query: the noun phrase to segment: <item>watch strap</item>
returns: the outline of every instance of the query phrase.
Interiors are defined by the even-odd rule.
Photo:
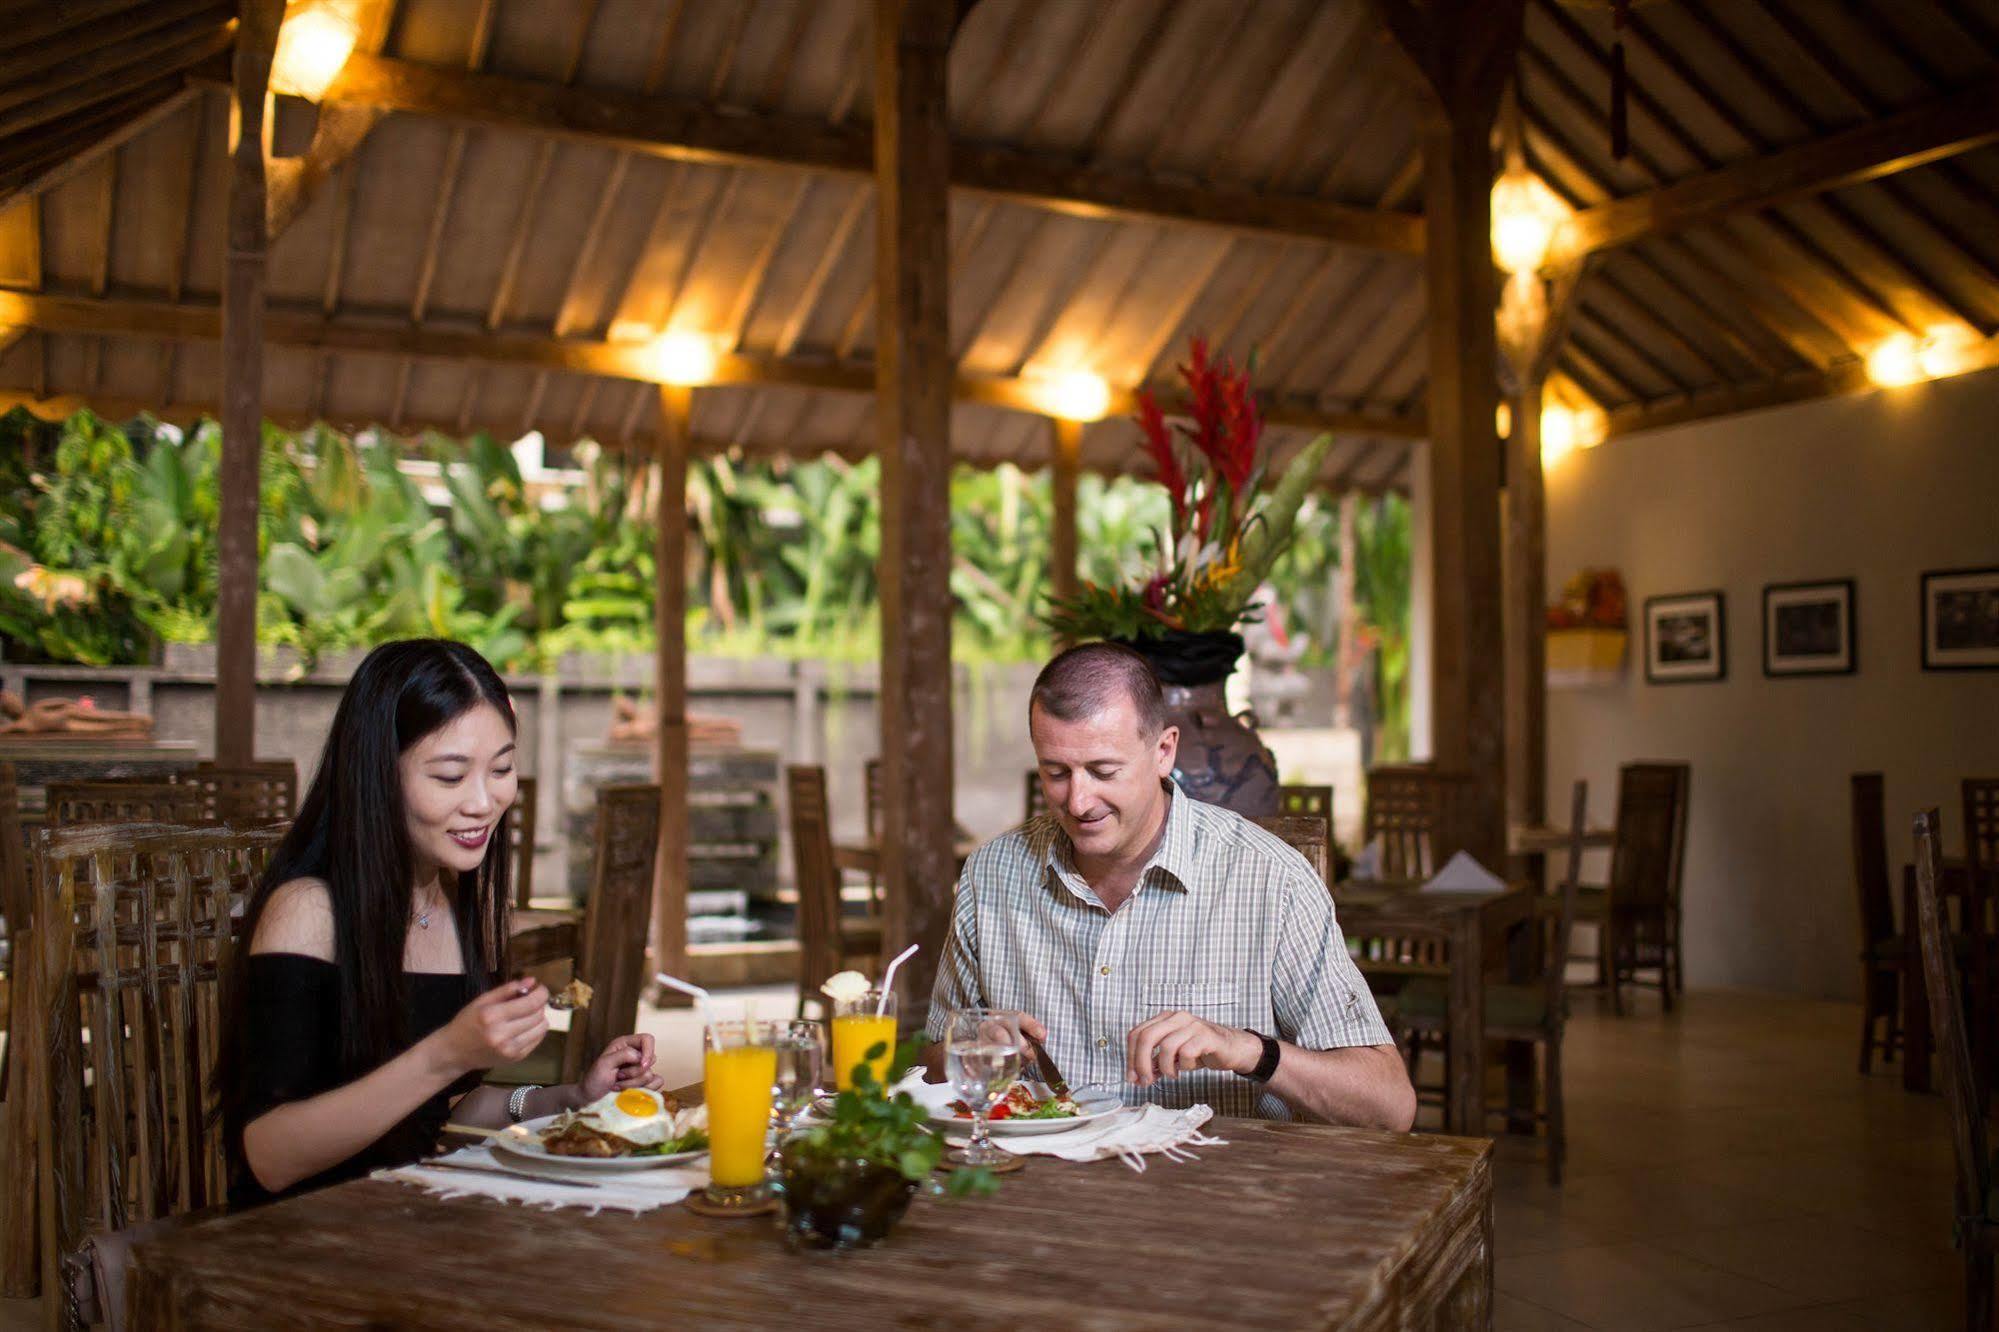
[[[1262,1054],[1256,1066],[1248,1075],[1250,1080],[1260,1083],[1267,1083],[1274,1075],[1278,1067],[1281,1055],[1281,1047],[1279,1042],[1271,1036],[1251,1030],[1250,1034],[1258,1036],[1263,1045]]]

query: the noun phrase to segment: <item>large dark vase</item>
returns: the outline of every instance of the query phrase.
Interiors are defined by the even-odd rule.
[[[1244,639],[1232,632],[1194,634],[1171,632],[1161,637],[1136,640],[1127,643],[1148,660],[1161,681],[1170,718],[1180,731],[1175,779],[1190,796],[1253,818],[1277,813],[1278,777],[1274,756],[1262,743],[1251,722],[1228,712],[1224,696],[1225,683],[1244,651]]]
[[[883,1239],[904,1214],[917,1186],[895,1169],[872,1162],[808,1151],[788,1143],[780,1154],[780,1193],[788,1241],[794,1246],[810,1248],[852,1248],[869,1246]]]

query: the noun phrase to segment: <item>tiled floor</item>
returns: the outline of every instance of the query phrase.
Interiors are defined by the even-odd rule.
[[[1646,995],[1622,1021],[1600,1011],[1595,996],[1579,993],[1566,1047],[1571,1135],[1569,1176],[1559,1191],[1548,1187],[1537,1140],[1501,1140],[1498,1160],[1496,1326],[1499,1332],[1572,1332],[1577,1329],[1735,1329],[1746,1332],[1938,1332],[1961,1325],[1958,1260],[1950,1247],[1950,1151],[1942,1102],[1903,1093],[1895,1065],[1862,1080],[1853,1067],[1857,1014],[1853,1006],[1737,993],[1696,993],[1670,1018]],[[690,1011],[646,1011],[641,1027],[653,1032],[670,1086],[699,1079],[699,1017]],[[748,1000],[759,1018],[790,1016],[790,991],[732,993],[722,1004]],[[0,1332],[40,1326],[34,1305],[0,1301]]]

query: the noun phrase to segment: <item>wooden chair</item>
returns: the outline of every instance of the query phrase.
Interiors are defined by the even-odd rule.
[[[297,766],[291,759],[257,760],[244,767],[231,767],[204,761],[176,780],[202,791],[208,821],[239,827],[251,827],[291,820],[297,811]]]
[[[1252,819],[1256,824],[1277,836],[1303,855],[1330,890],[1330,850],[1327,826],[1322,818],[1316,815],[1279,814]]]
[[[1363,841],[1379,844],[1381,879],[1427,879],[1439,869],[1456,847],[1452,830],[1457,794],[1469,781],[1464,775],[1440,771],[1425,765],[1379,766],[1368,771]]]
[[[1041,781],[1039,770],[1031,768],[1025,772],[1024,793],[1024,821],[1031,819],[1051,811]]]
[[[1970,1011],[1974,1021],[1971,1040],[1979,1082],[1981,1111],[1988,1106],[1999,1049],[1999,941],[1999,857],[1999,778],[1968,778],[1960,782],[1968,885],[1962,901],[1963,938],[1957,945],[1968,961],[1966,978],[1972,991]]]
[[[1942,1071],[1943,1094],[1949,1111],[1956,1168],[1955,1192],[1956,1244],[1963,1253],[1966,1332],[1990,1332],[1994,1325],[1994,1253],[1999,1250],[1999,1214],[1992,1195],[1994,1174],[1962,1001],[1959,977],[1938,894],[1939,812],[1933,808],[1917,815],[1914,824],[1917,920],[1913,924],[1919,939],[1930,1014]]]
[[[575,974],[594,988],[591,1006],[573,1015],[564,1048],[562,1082],[574,1082],[610,1040],[634,1030],[640,997],[649,978],[645,958],[658,852],[661,795],[657,784],[616,784],[599,787],[591,890],[585,908]]]
[[[0,1037],[6,1040],[0,1047],[0,1104],[7,1098],[14,1044],[9,1034],[14,992],[18,987],[17,949],[23,948],[29,905],[25,848],[19,810],[18,788],[13,764],[0,761],[0,918],[6,926],[6,949],[0,956]]]
[[[513,898],[516,909],[531,910],[534,865],[536,854],[537,785],[535,778],[522,776],[519,780],[517,796],[510,811],[509,830],[509,844],[512,857]]]
[[[1600,981],[1611,989],[1614,1013],[1623,1015],[1622,986],[1657,983],[1665,1010],[1671,1012],[1675,993],[1684,989],[1680,944],[1680,889],[1690,785],[1690,766],[1682,763],[1627,764],[1620,770],[1616,835],[1609,884],[1579,887],[1576,919],[1594,921],[1600,928],[1597,960]],[[1657,982],[1640,982],[1640,969],[1654,970]]]
[[[1545,1047],[1543,1059],[1543,1107],[1535,1116],[1547,1125],[1549,1181],[1554,1187],[1561,1184],[1566,1145],[1561,1053],[1566,1016],[1565,975],[1584,846],[1587,805],[1587,782],[1574,783],[1566,870],[1553,896],[1540,904],[1540,917],[1551,930],[1543,955],[1544,972],[1538,981],[1484,984],[1484,1035],[1487,1040],[1530,1041]],[[1397,995],[1396,1019],[1406,1036],[1405,1051],[1413,1080],[1425,1038],[1443,1038],[1448,1029],[1449,980],[1421,975],[1410,980]],[[1447,1126],[1455,1133],[1481,1135],[1483,1124]]]
[[[41,1283],[53,1327],[70,1323],[88,1237],[222,1205],[226,1195],[221,1126],[207,1113],[220,1030],[219,985],[232,948],[233,911],[260,877],[281,836],[280,830],[121,823],[46,829],[36,835],[34,882],[43,897],[32,942],[30,1019],[22,1024],[22,1095],[35,1138],[35,1181],[14,1188],[37,1199]],[[122,1291],[104,1291],[100,1299],[120,1300]]]
[[[45,822],[50,828],[99,823],[153,823],[189,826],[212,822],[202,792],[187,785],[169,782],[106,780],[50,783],[46,788]]]
[[[818,1000],[822,983],[834,973],[847,968],[850,959],[880,958],[882,929],[878,919],[846,922],[842,915],[839,873],[834,864],[824,767],[793,765],[786,768],[798,904],[799,974],[799,1016],[804,1016],[806,1003]]]
[[[1858,1068],[1863,1076],[1870,1072],[1875,1049],[1891,1060],[1901,1046],[1900,997],[1907,942],[1894,926],[1894,913],[1885,830],[1884,779],[1881,773],[1858,773],[1851,776],[1852,845],[1861,931],[1860,961],[1863,971],[1862,999],[1863,1006]]]

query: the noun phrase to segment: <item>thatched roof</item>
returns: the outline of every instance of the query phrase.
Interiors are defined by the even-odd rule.
[[[624,377],[631,337],[674,327],[716,334],[757,380],[698,394],[696,437],[753,451],[869,451],[873,257],[867,0],[604,0],[600,3],[400,0],[374,12],[364,45],[317,115],[297,104],[280,114],[277,148],[333,167],[271,244],[265,406],[272,418],[522,432],[643,447],[659,410],[650,385]],[[954,163],[952,333],[971,397],[1005,397],[1020,375],[1085,367],[1122,386],[1165,382],[1188,333],[1202,331],[1256,364],[1290,436],[1338,427],[1328,482],[1382,489],[1403,483],[1426,386],[1417,96],[1371,7],[1360,0],[982,0],[951,53]],[[1982,343],[1999,318],[1999,125],[1981,133],[1999,59],[1999,2],[1653,0],[1636,7],[1627,30],[1632,151],[1613,162],[1605,129],[1611,14],[1602,4],[1530,3],[1519,93],[1529,162],[1577,206],[1595,205],[1775,153],[1868,124],[1950,145],[1893,174],[1835,173],[1771,206],[1724,213],[1599,255],[1559,362],[1555,394],[1593,399],[1621,429],[1838,389],[1881,337],[1951,324]],[[36,297],[0,310],[36,326],[0,356],[0,388],[20,397],[186,416],[215,404],[227,154],[227,3],[75,3],[14,22],[0,125],[28,122],[0,161],[0,283]],[[970,399],[957,406],[952,445],[968,461],[1040,463],[1049,447],[1043,418]],[[1086,433],[1085,464],[1115,470],[1136,461],[1129,428],[1113,419]]]

